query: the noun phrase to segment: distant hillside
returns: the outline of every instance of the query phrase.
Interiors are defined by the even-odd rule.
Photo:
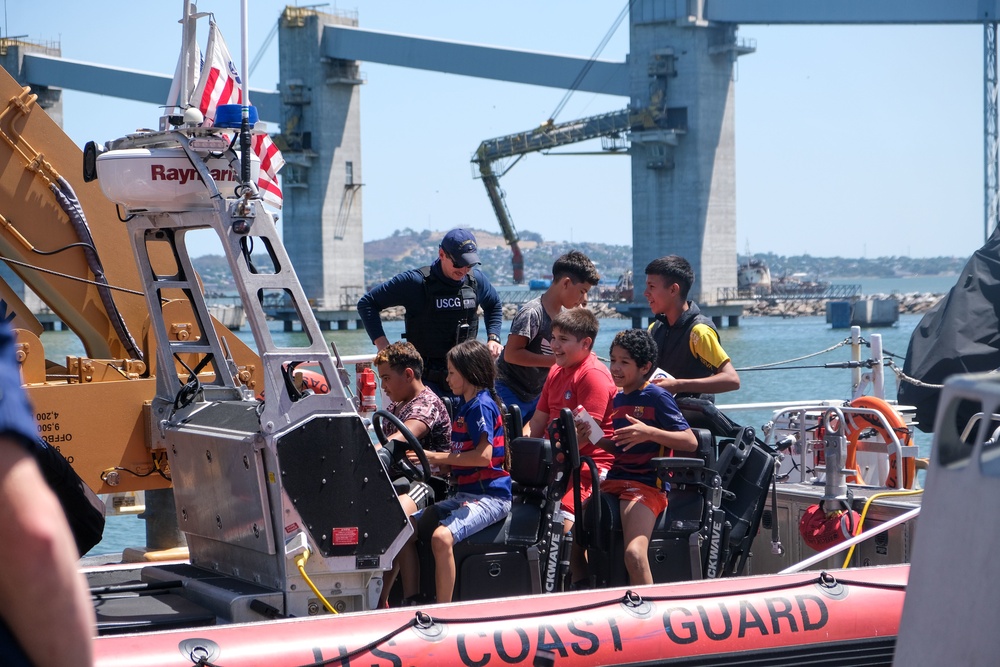
[[[820,280],[832,278],[850,278],[871,277],[886,278],[918,275],[923,276],[955,274],[961,271],[969,258],[965,257],[949,257],[917,258],[894,256],[871,258],[814,257],[809,255],[781,256],[770,253],[754,253],[752,257],[766,261],[773,278],[803,272],[809,279]],[[742,263],[748,258],[744,255],[740,255],[737,260]]]
[[[771,253],[754,253],[754,257],[766,261],[774,277],[798,273],[814,280],[827,280],[831,278],[884,277],[955,274],[961,271],[968,259],[963,257],[910,258],[894,256],[869,258],[814,257],[810,255],[782,256]],[[365,242],[365,281],[368,286],[380,283],[405,270],[429,264],[436,258],[438,246],[445,232],[405,228],[395,232],[388,238]],[[562,254],[573,249],[581,250],[595,262],[604,280],[613,284],[623,272],[631,269],[632,250],[630,246],[595,243],[576,243],[545,241],[539,233],[520,232],[526,280],[549,277],[553,261]],[[513,284],[509,248],[499,234],[491,231],[474,229],[484,270],[496,284]],[[235,290],[227,263],[222,256],[210,255],[193,260],[209,292],[223,293]],[[747,258],[740,254],[737,261],[742,262]]]
[[[753,257],[766,261],[774,277],[802,273],[815,280],[834,278],[887,277],[952,274],[959,273],[967,261],[967,257],[914,258],[893,256],[872,258],[815,257],[810,255],[782,256],[771,253],[755,253]],[[429,263],[436,257],[438,245],[445,232],[437,231],[403,229],[386,238],[365,243],[366,281],[369,285],[383,281],[402,271]],[[576,243],[545,241],[539,233],[521,232],[521,246],[525,259],[525,279],[548,277],[554,258],[572,249],[577,249],[587,254],[597,265],[605,281],[614,283],[624,271],[632,269],[632,246],[613,245],[598,243]],[[475,229],[484,269],[494,283],[512,284],[509,248],[498,233]],[[740,255],[737,262],[744,262],[747,257]]]
[[[390,237],[365,243],[366,284],[370,285],[379,283],[405,270],[429,264],[437,257],[438,246],[445,232],[437,231],[404,229],[396,232]],[[569,250],[576,249],[588,255],[595,262],[604,280],[614,283],[623,272],[631,268],[631,247],[591,243],[575,243],[544,241],[541,235],[531,232],[520,232],[521,239],[520,246],[524,255],[526,280],[550,277],[552,264],[555,259]],[[494,284],[509,284],[513,282],[509,248],[501,235],[490,231],[474,229],[484,270]]]
[[[420,232],[407,228],[395,231],[391,236],[382,239],[371,241],[365,243],[365,251],[366,261],[402,261],[413,256],[421,256],[427,253],[421,252],[429,248],[436,249],[444,235],[445,231],[424,230]],[[506,246],[501,234],[475,229],[474,231],[480,249],[493,249]],[[535,240],[525,240],[521,243],[526,247],[533,247],[537,244]]]

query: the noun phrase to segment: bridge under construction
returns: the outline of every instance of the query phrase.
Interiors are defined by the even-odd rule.
[[[653,258],[672,253],[688,257],[698,277],[692,295],[713,317],[737,317],[741,307],[729,296],[737,284],[734,66],[739,57],[754,52],[755,44],[738,38],[738,26],[758,24],[983,24],[984,33],[984,226],[988,235],[998,220],[998,135],[996,33],[1000,0],[839,0],[633,0],[627,5],[631,47],[627,62],[568,57],[391,34],[360,28],[357,13],[325,13],[311,7],[286,7],[278,26],[280,77],[278,89],[251,91],[262,119],[279,124],[279,142],[288,165],[282,173],[285,196],[285,245],[321,322],[347,321],[365,287],[364,270],[359,89],[364,82],[359,65],[366,61],[534,85],[589,91],[623,98],[622,111],[576,121],[558,121],[482,143],[474,158],[509,242],[518,244],[513,221],[519,204],[511,192],[510,211],[498,185],[504,165],[525,152],[579,140],[601,138],[607,150],[628,150],[631,166],[632,202],[633,270],[638,276]],[[147,74],[65,59],[57,47],[15,40],[5,43],[0,62],[20,83],[32,86],[57,119],[61,116],[60,87],[162,104],[166,100],[171,76]],[[649,315],[641,295],[638,302],[621,306],[636,319]]]

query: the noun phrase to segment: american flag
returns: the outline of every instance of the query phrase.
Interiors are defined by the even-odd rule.
[[[285,163],[280,151],[267,134],[260,134],[253,137],[252,148],[261,161],[260,171],[257,185],[263,200],[277,208],[281,208],[282,202],[282,193],[275,176]]]
[[[196,101],[206,120],[205,125],[210,126],[214,121],[219,104],[242,104],[242,83],[229,51],[216,23],[212,21],[210,26],[206,57],[198,83],[191,100]],[[260,170],[257,186],[263,200],[276,208],[282,208],[282,193],[277,181],[277,173],[285,163],[280,152],[268,135],[261,134],[253,136],[252,149],[260,160]]]

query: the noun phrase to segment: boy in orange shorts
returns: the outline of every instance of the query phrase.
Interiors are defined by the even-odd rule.
[[[603,437],[596,445],[614,454],[614,461],[605,479],[600,486],[601,492],[619,497],[625,550],[625,565],[632,585],[653,584],[647,553],[650,539],[657,516],[666,509],[668,485],[660,483],[651,464],[653,457],[669,455],[665,449],[683,452],[696,451],[697,441],[671,394],[649,381],[657,354],[656,343],[647,331],[638,329],[620,331],[613,340],[610,351],[610,371],[615,384],[623,390],[614,397],[612,417],[614,430],[611,438]],[[583,440],[589,436],[589,426],[578,425],[578,435]]]

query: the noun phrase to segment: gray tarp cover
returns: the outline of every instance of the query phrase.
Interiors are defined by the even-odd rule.
[[[1000,227],[967,263],[956,284],[944,298],[925,314],[911,336],[903,369],[906,374],[927,383],[942,384],[947,377],[958,373],[991,371],[1000,367]],[[940,390],[916,386],[905,382],[900,385],[898,396],[899,403],[916,406],[919,429],[926,432],[933,431]],[[971,405],[968,414],[958,414],[960,424],[972,416]]]

